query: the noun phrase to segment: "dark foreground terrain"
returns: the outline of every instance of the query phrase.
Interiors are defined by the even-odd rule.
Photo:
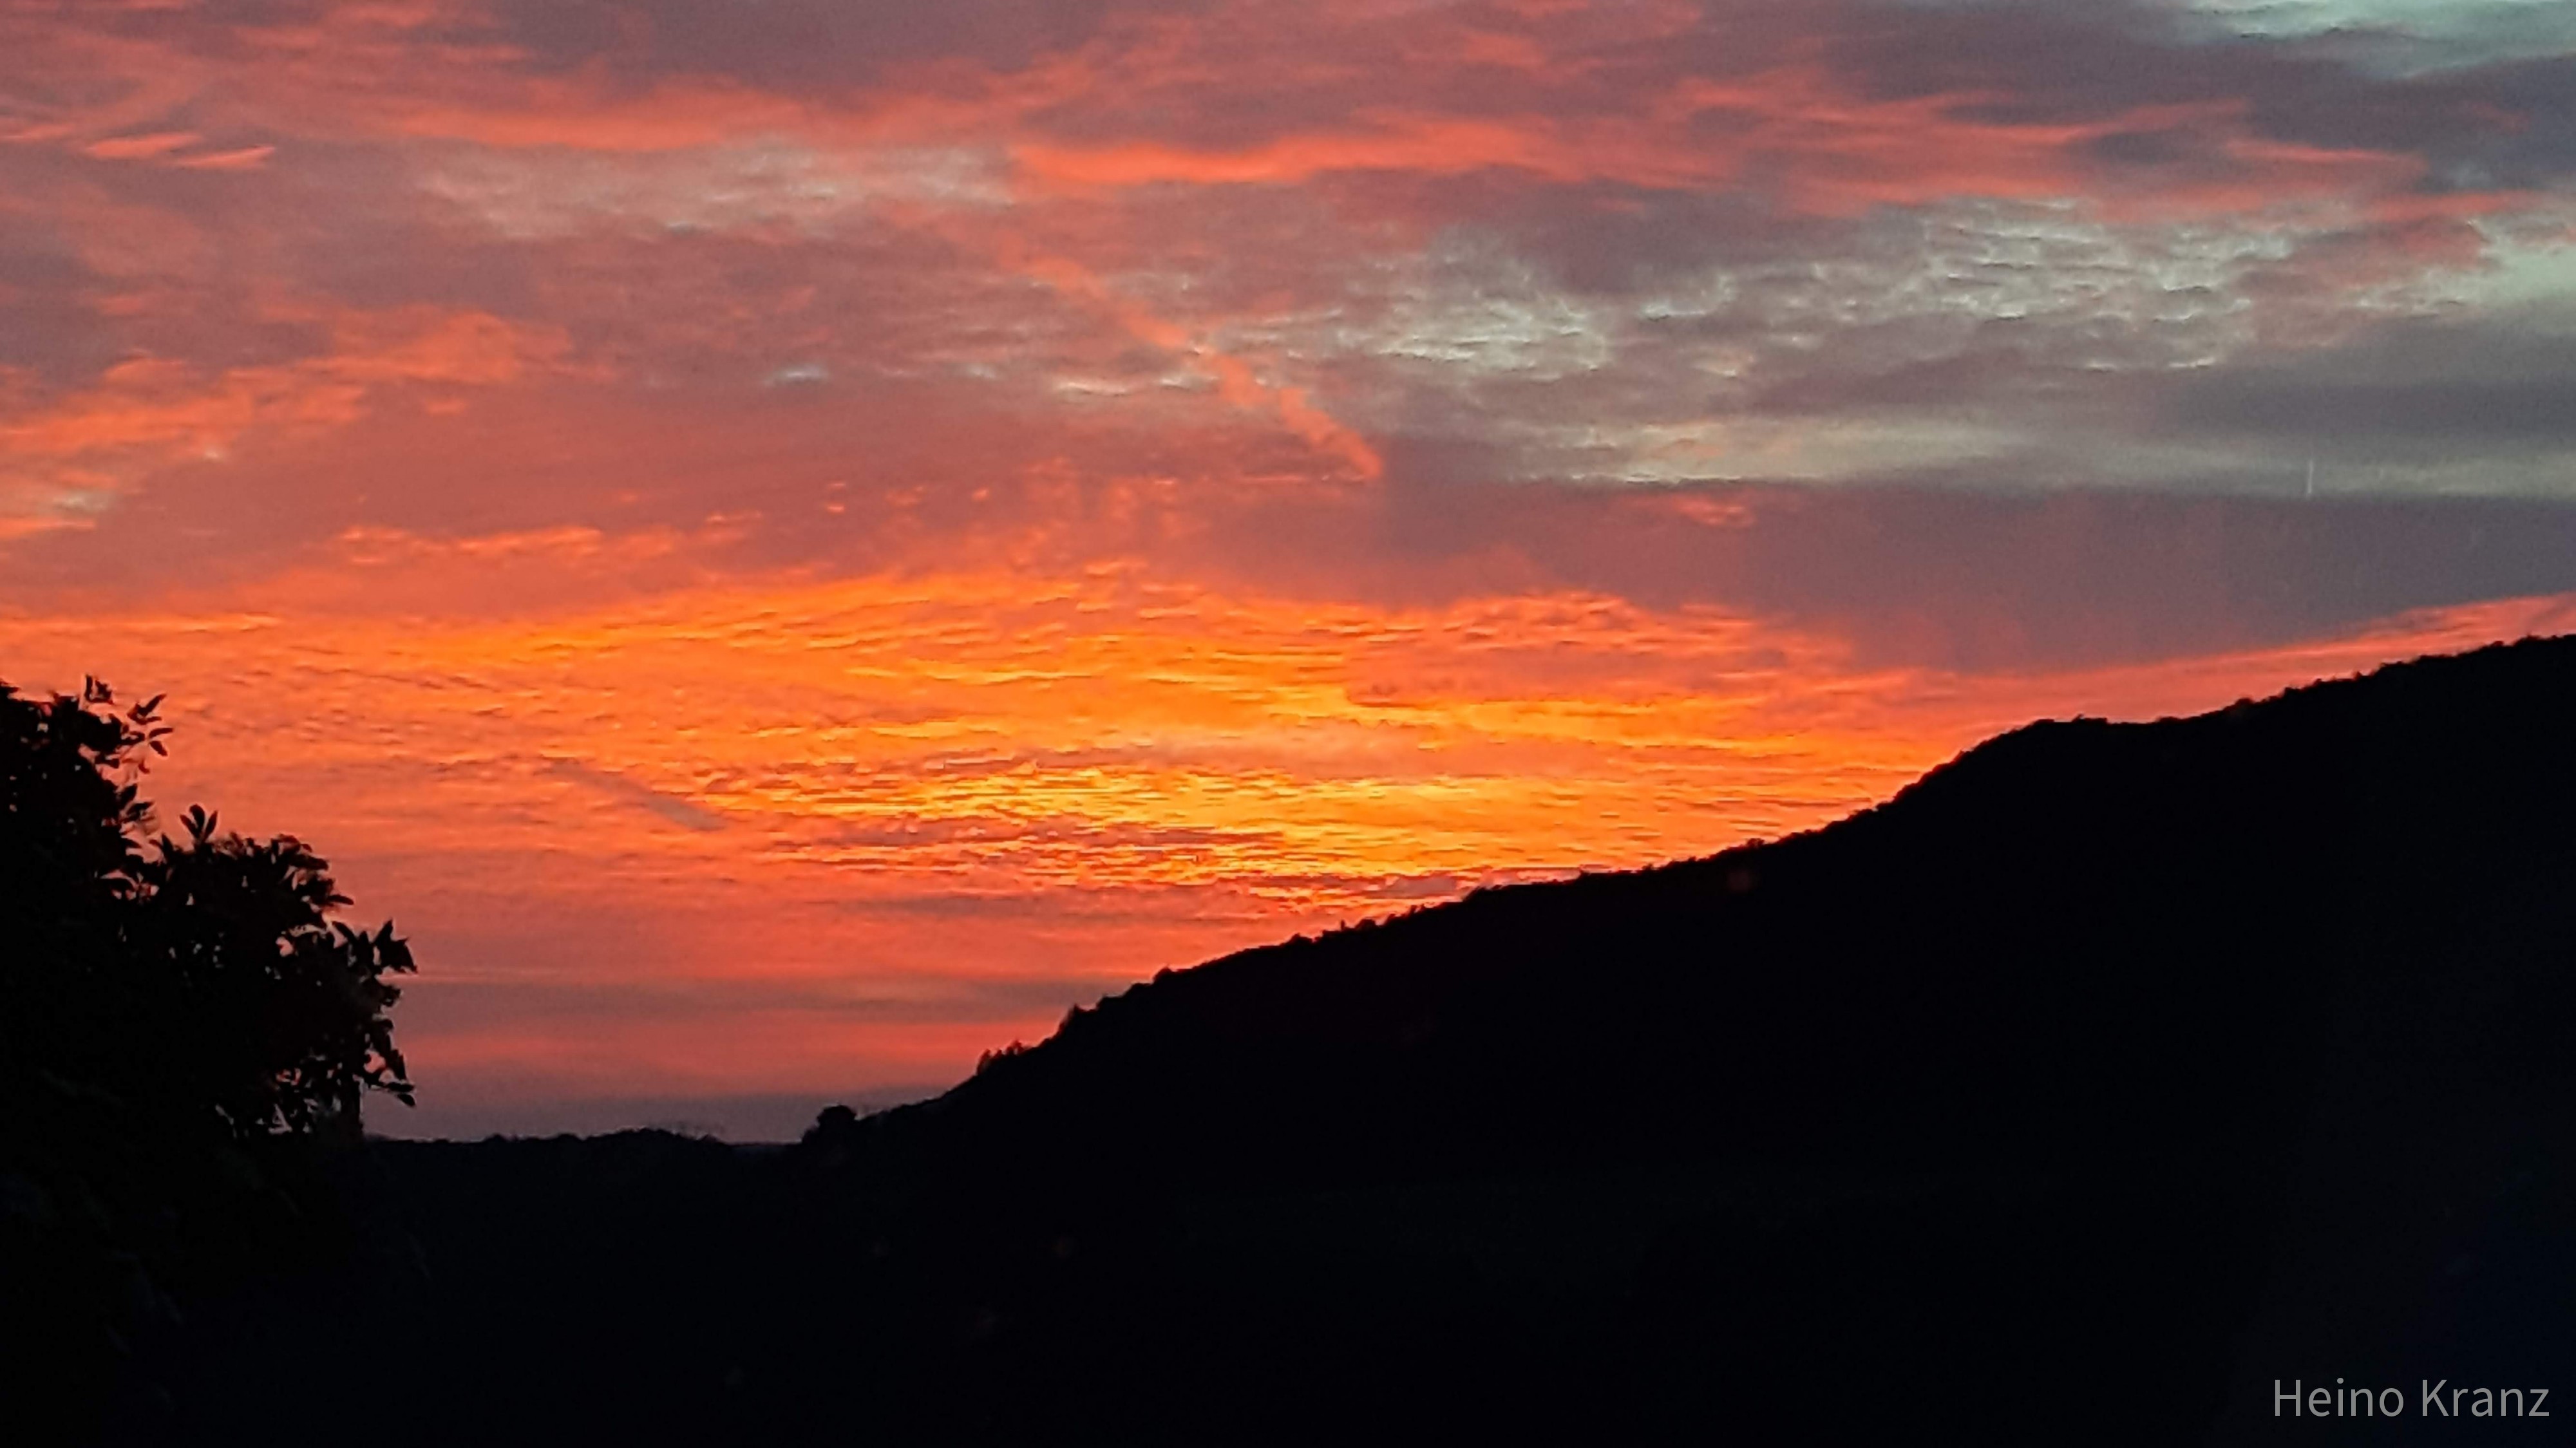
[[[2418,1383],[2549,1389],[2553,1418],[2576,1413],[2576,639],[2413,663],[2184,721],[2038,724],[1984,744],[1882,806],[1818,832],[1661,869],[1511,889],[1166,975],[1103,1002],[936,1101],[864,1119],[830,1111],[798,1146],[748,1150],[648,1133],[584,1140],[369,1145],[334,1158],[301,1273],[203,1305],[138,1357],[119,1431],[187,1441],[429,1443],[1614,1441],[1838,1442],[2563,1441],[2551,1421],[2423,1418]],[[2397,1421],[2276,1421],[2273,1380],[2403,1388]]]

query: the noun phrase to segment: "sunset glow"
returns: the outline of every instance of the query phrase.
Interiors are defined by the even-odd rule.
[[[2576,627],[2576,37],[2549,6],[2388,1],[2300,6],[1337,0],[1314,4],[606,0],[0,4],[0,680],[169,694],[174,750],[151,794],[316,843],[365,917],[399,920],[424,964],[399,1017],[423,1106],[371,1124],[433,1133],[594,1121],[576,1103],[849,1097],[947,1083],[991,1049],[1156,969],[1517,879],[1643,865],[1818,825],[1881,798],[1983,736],[2035,717],[2190,712],[2417,653]]]

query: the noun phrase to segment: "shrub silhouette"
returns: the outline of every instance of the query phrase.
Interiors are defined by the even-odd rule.
[[[259,841],[219,833],[215,815],[190,809],[180,839],[156,835],[139,787],[148,759],[166,752],[157,698],[120,710],[109,687],[91,680],[79,696],[24,697],[0,683],[0,1125],[0,1257],[12,1290],[0,1312],[8,1355],[27,1381],[94,1404],[114,1373],[134,1374],[144,1341],[177,1322],[176,1299],[266,1270],[291,1251],[302,1209],[291,1199],[302,1153],[325,1141],[355,1141],[368,1090],[412,1098],[388,1014],[400,994],[385,978],[414,968],[391,924],[363,933],[328,918],[342,904],[321,858],[291,836]]]

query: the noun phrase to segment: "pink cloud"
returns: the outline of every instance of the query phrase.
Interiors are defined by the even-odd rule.
[[[184,729],[164,793],[321,841],[364,904],[415,927],[428,965],[414,1059],[478,1092],[632,1093],[664,1077],[723,1092],[933,1078],[1136,972],[1521,872],[1640,863],[1823,821],[2021,717],[2192,708],[2413,651],[2566,625],[2570,346],[2502,286],[2544,286],[2576,231],[2576,162],[2515,77],[2485,70],[2399,84],[2281,46],[2182,42],[2113,9],[1826,4],[770,5],[707,29],[702,6],[368,5],[10,9],[0,41],[0,667],[34,684],[98,673],[172,695]]]

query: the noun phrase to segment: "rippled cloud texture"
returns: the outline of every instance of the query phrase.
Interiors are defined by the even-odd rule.
[[[0,678],[171,692],[179,751],[157,793],[317,841],[365,909],[405,921],[428,963],[403,1028],[427,1091],[412,1130],[607,1123],[629,1102],[778,1098],[735,1129],[786,1130],[811,1102],[952,1080],[985,1050],[1154,968],[1519,877],[1646,863],[1824,822],[1992,731],[2040,713],[2152,717],[2413,653],[2576,624],[2576,29],[2569,6],[2511,0],[1971,0],[1051,3],[1034,0],[393,0],[354,4],[0,0]]]

